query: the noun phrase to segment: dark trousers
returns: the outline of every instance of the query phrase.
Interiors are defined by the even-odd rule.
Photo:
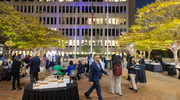
[[[35,78],[37,82],[39,80],[38,75],[38,71],[37,73],[31,74],[30,75],[30,79],[31,83],[35,82],[34,79]]]
[[[15,82],[17,79],[17,87],[20,88],[20,85],[19,74],[12,73],[13,77],[12,89],[13,88],[15,88]]]
[[[93,86],[91,86],[91,88],[85,93],[89,96],[91,94],[94,89],[96,89],[98,97],[99,100],[102,100],[101,91],[99,82],[94,82]]]

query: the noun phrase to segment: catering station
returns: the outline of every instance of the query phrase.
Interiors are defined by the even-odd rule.
[[[79,96],[78,92],[77,83],[72,80],[71,80],[69,76],[63,76],[59,77],[52,75],[50,75],[50,76],[46,78],[42,81],[38,81],[35,83],[31,83],[25,86],[24,92],[22,100],[79,100]]]

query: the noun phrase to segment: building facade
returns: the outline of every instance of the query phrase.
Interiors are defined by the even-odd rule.
[[[63,35],[65,35],[69,37],[69,41],[65,49],[58,49],[58,50],[61,55],[68,54],[73,54],[74,52],[75,40],[75,8],[77,7],[78,14],[77,15],[77,43],[76,41],[77,47],[77,54],[89,54],[89,52],[82,52],[81,48],[83,45],[86,36],[90,36],[91,34],[91,19],[92,21],[91,14],[92,16],[91,10],[93,6],[93,39],[95,38],[95,34],[98,34],[100,37],[101,45],[103,49],[103,53],[107,54],[107,44],[108,42],[109,50],[109,54],[120,54],[121,50],[117,49],[116,42],[121,34],[124,32],[128,32],[129,27],[133,25],[135,20],[135,0],[80,0],[76,1],[72,0],[6,0],[6,1],[10,2],[12,6],[20,12],[24,14],[25,15],[30,15],[35,17],[39,19],[45,26],[54,30],[59,30],[63,32]],[[107,11],[108,13],[108,29],[107,28]],[[107,42],[107,35],[108,35],[109,39]],[[4,0],[0,0],[0,1],[4,1]],[[95,53],[95,51],[92,52]]]

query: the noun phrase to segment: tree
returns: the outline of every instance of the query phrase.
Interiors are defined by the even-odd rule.
[[[99,35],[96,34],[95,36],[95,40],[93,44],[93,46],[94,52],[98,53],[102,52],[102,49],[101,44],[102,44],[100,40]]]
[[[0,43],[4,45],[4,53],[7,57],[7,55],[10,49],[11,54],[15,48],[32,49],[35,51],[39,50],[38,49],[43,47],[44,48],[52,46],[54,47],[58,47],[65,48],[66,42],[68,39],[68,38],[62,35],[61,32],[57,31],[52,31],[54,30],[49,29],[42,24],[43,23],[31,16],[27,16],[23,15],[17,11],[12,7],[8,4],[5,4],[1,2],[0,5],[0,34],[1,32],[0,39]],[[16,45],[11,45],[7,46],[8,42],[9,41],[15,44]]]
[[[145,30],[147,34],[152,36],[152,39],[156,46],[157,47],[163,48],[165,49],[169,49],[173,52],[175,61],[175,65],[177,68],[178,64],[178,60],[177,53],[180,48],[179,49],[180,44],[179,39],[180,34],[179,30],[179,26],[180,14],[179,15],[180,9],[180,1],[178,0],[157,0],[156,2],[149,5],[145,6],[137,11],[137,16],[136,23],[137,23],[143,27],[144,27],[144,32]]]
[[[81,48],[82,51],[85,52],[90,52],[90,37],[89,36],[85,36],[85,40],[82,47]]]

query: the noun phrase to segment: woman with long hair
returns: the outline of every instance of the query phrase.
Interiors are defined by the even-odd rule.
[[[45,71],[46,69],[46,64],[47,60],[46,53],[43,57],[43,65]]]
[[[129,62],[127,64],[128,74],[130,78],[130,85],[129,89],[134,90],[135,90],[136,93],[138,91],[137,88],[135,81],[136,74],[136,70],[133,68],[137,66],[136,65],[134,57],[130,57]]]
[[[116,85],[116,93],[120,95],[121,96],[122,96],[121,83],[121,75],[119,76],[115,76],[113,72],[114,70],[114,66],[117,66],[122,68],[120,58],[119,60],[115,54],[111,56],[113,57],[112,58],[110,64],[110,81],[109,92],[112,94],[114,94],[114,89]]]
[[[67,71],[67,75],[70,76],[71,72],[71,70],[75,70],[76,65],[72,63],[74,62],[72,61],[70,61],[69,64]]]

